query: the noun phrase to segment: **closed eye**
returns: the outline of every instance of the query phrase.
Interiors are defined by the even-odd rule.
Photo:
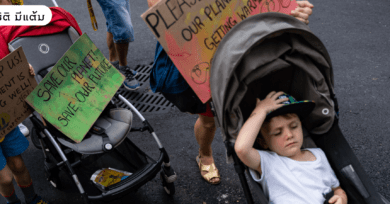
[[[273,135],[277,136],[281,134],[280,130],[279,132],[273,133]]]

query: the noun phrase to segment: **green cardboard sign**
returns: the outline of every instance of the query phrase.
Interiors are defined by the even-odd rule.
[[[81,142],[84,137],[102,112],[110,100],[118,90],[125,78],[103,55],[86,34],[83,34],[69,49],[53,68],[26,99],[29,104],[48,121],[68,137],[77,143]]]

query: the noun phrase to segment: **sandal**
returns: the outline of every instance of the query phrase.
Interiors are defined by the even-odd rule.
[[[199,167],[200,172],[204,171],[208,172],[207,174],[203,175],[201,174],[202,177],[209,183],[213,185],[219,184],[221,180],[220,177],[219,171],[216,167],[214,162],[210,165],[204,165],[202,164],[200,159],[200,155],[199,154],[196,158],[197,163]],[[220,179],[216,182],[214,182],[210,181],[214,178],[218,178]]]

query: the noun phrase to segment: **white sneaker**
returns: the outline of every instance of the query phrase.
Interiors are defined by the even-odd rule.
[[[26,126],[21,123],[17,126],[21,129],[20,130],[25,137],[28,137],[30,133],[28,128]]]

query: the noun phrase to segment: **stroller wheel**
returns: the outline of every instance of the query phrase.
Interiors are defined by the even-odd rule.
[[[172,183],[168,183],[165,179],[164,177],[164,173],[162,170],[160,173],[160,178],[162,182],[163,187],[166,193],[171,196],[175,194],[175,186],[173,182]]]
[[[31,140],[34,146],[38,149],[42,149],[40,141],[39,142],[38,132],[37,132],[35,127],[32,127],[31,134]]]

